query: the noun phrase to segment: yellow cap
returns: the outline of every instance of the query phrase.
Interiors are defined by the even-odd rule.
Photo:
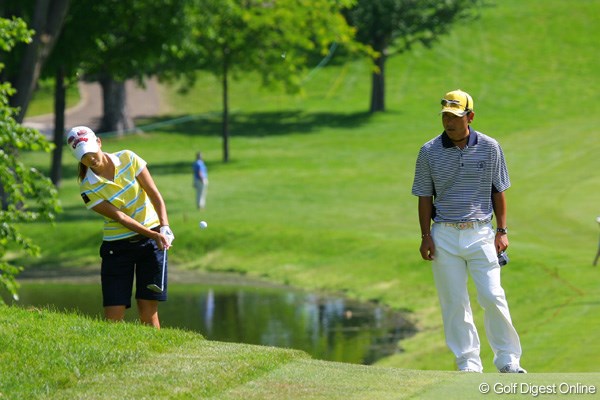
[[[441,101],[442,107],[441,113],[445,112],[449,112],[460,117],[465,115],[474,110],[474,105],[472,97],[467,93],[459,89],[445,94]]]

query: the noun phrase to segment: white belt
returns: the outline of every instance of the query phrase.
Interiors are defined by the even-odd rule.
[[[473,229],[486,225],[490,222],[490,220],[487,220],[483,221],[478,221],[456,222],[441,222],[444,226],[449,227],[453,227],[458,230]]]

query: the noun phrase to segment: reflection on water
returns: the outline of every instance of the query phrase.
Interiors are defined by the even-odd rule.
[[[285,289],[180,284],[169,287],[169,300],[159,308],[162,327],[174,327],[197,331],[208,339],[215,340],[291,348],[304,350],[315,358],[334,361],[370,364],[382,357],[399,351],[398,341],[414,333],[414,328],[399,314],[380,306],[355,302],[344,298],[323,296]],[[85,315],[102,316],[100,286],[96,284],[23,283],[19,292],[21,299],[18,304],[40,306],[50,305],[58,310],[78,310]],[[127,320],[137,320],[135,305],[127,313]]]

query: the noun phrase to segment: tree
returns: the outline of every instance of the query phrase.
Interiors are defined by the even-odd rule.
[[[224,162],[229,161],[229,81],[231,77],[235,78],[242,72],[258,72],[265,86],[280,85],[290,92],[298,91],[309,57],[315,53],[326,54],[333,41],[346,46],[351,51],[363,51],[368,53],[368,48],[353,41],[354,32],[341,14],[341,10],[352,5],[354,0],[195,0],[191,6],[200,12],[190,10],[187,21],[192,28],[193,39],[183,47],[185,51],[180,65],[187,65],[188,72],[200,69],[209,71],[221,80],[223,117],[222,129]]]
[[[104,110],[102,120],[97,130],[101,132],[121,132],[135,128],[125,107],[126,103],[125,80],[134,79],[143,84],[145,78],[161,72],[166,66],[171,53],[177,50],[183,36],[190,34],[185,29],[184,5],[190,0],[106,0],[102,1],[90,0],[80,0],[79,4],[74,3],[64,33],[66,47],[80,34],[82,27],[93,28],[87,33],[92,39],[94,43],[81,51],[88,56],[81,58],[81,71],[87,78],[96,80],[102,85]],[[175,63],[169,63],[169,67],[177,67]],[[204,10],[191,10],[199,14]]]
[[[41,70],[49,56],[55,53],[61,56],[52,57],[51,67],[45,75],[53,78],[63,68],[66,85],[76,73],[88,80],[97,80],[103,88],[104,112],[100,127],[93,127],[99,132],[114,131],[120,132],[133,128],[133,122],[125,109],[126,97],[124,82],[128,79],[136,79],[142,85],[146,76],[156,73],[165,54],[169,54],[181,39],[184,5],[189,0],[80,0],[69,3],[69,0],[4,0],[0,10],[5,15],[15,15],[30,23],[36,31],[34,46],[17,49],[6,68],[12,82],[18,81],[23,75],[27,76],[27,84],[14,85],[18,92],[11,100],[13,105],[20,107],[23,116],[31,96],[27,89],[34,88]],[[24,74],[25,69],[35,67],[35,74]],[[60,14],[62,19],[54,18]]]
[[[6,0],[0,9],[0,16],[21,16],[30,21],[30,25],[33,29],[34,35],[30,44],[18,46],[17,50],[10,53],[11,58],[4,56],[8,64],[7,72],[3,71],[7,81],[11,82],[16,90],[12,94],[9,99],[10,106],[17,110],[16,119],[19,123],[23,121],[25,115],[45,62],[51,53],[61,29],[69,4],[69,0],[42,0],[22,1]],[[0,182],[0,195],[5,203],[6,190],[3,186],[5,182]],[[60,148],[62,151],[62,142]]]
[[[370,108],[370,112],[385,111],[385,63],[387,58],[396,53],[400,53],[411,49],[414,44],[419,43],[429,47],[438,40],[441,35],[448,33],[452,25],[459,21],[471,18],[481,0],[380,0],[376,1],[368,0],[358,0],[357,4],[345,13],[347,19],[351,25],[357,28],[356,38],[360,42],[371,46],[378,54],[374,59],[375,69],[372,75],[372,84]]]
[[[185,0],[157,0],[152,2],[136,0],[107,0],[100,2],[93,0],[79,0],[71,4],[61,35],[43,70],[43,77],[55,79],[55,112],[54,149],[51,168],[51,177],[54,184],[58,186],[61,178],[65,103],[65,89],[80,79],[97,80],[102,87],[103,105],[103,115],[99,125],[91,127],[98,132],[114,132],[121,133],[136,128],[126,108],[125,80],[134,78],[142,85],[146,76],[158,73],[167,68],[177,68],[177,63],[166,64],[187,32],[181,23]]]
[[[0,288],[5,288],[17,299],[17,284],[14,278],[22,268],[4,260],[8,249],[17,247],[33,255],[39,254],[39,247],[28,238],[22,235],[17,228],[16,224],[41,220],[53,220],[59,209],[56,190],[48,178],[33,168],[29,168],[19,160],[18,153],[28,151],[50,151],[51,146],[39,132],[20,126],[16,119],[18,110],[9,106],[9,97],[15,92],[9,83],[3,82],[0,86],[0,176],[6,200],[5,208],[0,209]],[[31,42],[33,32],[28,30],[24,21],[16,18],[10,19],[0,18],[0,49],[3,55],[14,47],[17,42]],[[0,63],[0,71],[4,68]]]
[[[29,8],[30,1],[21,1],[7,0],[0,11],[2,16],[17,16],[29,22],[29,27],[33,29],[35,33],[30,44],[21,48],[16,59],[16,65],[9,65],[9,73],[8,80],[16,90],[15,94],[10,97],[10,106],[19,110],[15,118],[20,124],[23,120],[43,67],[55,44],[60,33],[69,5],[69,0],[33,0],[34,6]]]

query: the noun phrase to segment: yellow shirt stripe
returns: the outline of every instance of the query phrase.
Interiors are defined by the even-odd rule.
[[[91,209],[103,201],[107,201],[146,227],[153,228],[159,225],[158,216],[146,193],[139,184],[136,178],[146,166],[146,162],[132,151],[124,150],[113,154],[105,152],[111,159],[115,166],[115,174],[113,182],[95,174],[92,170],[88,169],[86,176],[80,184],[80,191],[87,208]],[[115,221],[105,217],[104,221],[103,240],[110,241],[119,240],[133,236],[137,234]]]

